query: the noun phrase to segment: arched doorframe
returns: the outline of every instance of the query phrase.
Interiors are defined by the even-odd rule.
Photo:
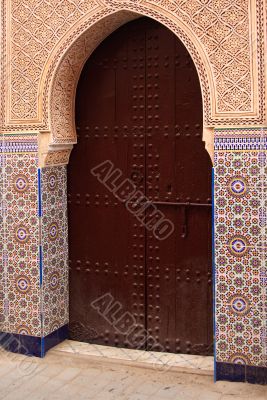
[[[214,135],[213,120],[216,114],[215,86],[209,61],[198,38],[180,19],[168,13],[163,13],[144,7],[135,5],[124,7],[108,8],[96,15],[86,17],[65,36],[52,53],[44,70],[46,75],[41,81],[45,83],[40,89],[43,99],[44,108],[44,120],[48,121],[49,130],[40,133],[39,150],[39,167],[54,165],[67,165],[73,145],[77,142],[75,123],[75,99],[76,89],[83,66],[94,50],[108,35],[125,23],[143,16],[147,16],[156,20],[164,25],[174,32],[183,43],[189,52],[195,64],[201,85],[203,108],[203,139],[207,150],[213,162]]]
[[[206,144],[206,148],[213,161],[213,128],[216,120],[215,105],[215,85],[213,81],[210,64],[198,38],[186,27],[182,21],[172,16],[142,7],[134,12],[133,9],[107,9],[92,17],[88,16],[70,31],[54,50],[44,70],[46,75],[42,80],[44,87],[39,89],[43,107],[43,118],[49,128],[47,131],[41,131],[39,137],[39,168],[44,170],[41,175],[49,174],[50,167],[64,166],[68,164],[70,153],[77,140],[75,124],[75,105],[76,89],[83,66],[94,50],[109,34],[127,22],[143,16],[149,17],[166,26],[183,42],[195,64],[201,86],[203,110],[203,134],[202,138]],[[60,203],[64,210],[66,216],[66,191],[61,193]],[[51,168],[54,173],[62,176],[65,182],[66,169]],[[67,269],[68,261],[68,251],[64,249],[64,262]],[[67,239],[67,229],[62,231],[62,238]],[[67,286],[65,286],[66,294],[68,291]],[[66,302],[66,312],[68,306]],[[48,331],[52,333],[50,327]]]

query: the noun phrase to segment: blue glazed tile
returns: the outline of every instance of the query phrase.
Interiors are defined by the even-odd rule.
[[[218,362],[216,364],[216,381],[225,380],[223,381],[240,382],[245,382],[253,384],[258,384],[267,385],[267,367],[257,367],[248,365],[234,364]]]
[[[0,345],[6,350],[15,353],[31,356],[41,357],[41,338],[39,337],[7,333],[0,333]]]
[[[48,335],[44,338],[43,339],[43,354],[45,355],[48,350],[55,346],[63,341],[68,338],[69,334],[68,329],[68,325],[66,324],[54,332]]]
[[[2,333],[4,332],[0,333],[0,343],[1,347],[8,351],[15,353],[19,353],[20,349],[20,346],[19,335],[13,335],[9,333]]]
[[[41,338],[39,337],[35,337],[22,335],[18,335],[20,336],[19,340],[20,340],[21,347],[20,348],[20,354],[31,356],[41,357]]]
[[[253,384],[262,384],[267,385],[267,368],[263,367],[259,367],[247,366],[246,371],[246,382]]]
[[[54,332],[44,338],[25,335],[14,334],[8,333],[0,333],[0,346],[6,350],[14,353],[26,355],[28,356],[43,357],[49,349],[50,349],[63,341],[68,338],[68,325],[65,325],[60,328]]]
[[[234,364],[217,362],[216,365],[216,381],[225,380],[225,381],[238,382],[245,382],[246,373],[246,369],[245,365]]]

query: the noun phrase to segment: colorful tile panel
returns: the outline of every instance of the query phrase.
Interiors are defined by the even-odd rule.
[[[68,323],[68,247],[68,232],[67,209],[67,182],[66,167],[48,167],[41,170],[42,215],[42,265],[43,271],[42,294],[43,292],[42,300],[44,317],[43,324],[43,336],[46,336]]]
[[[1,191],[2,195],[1,202],[1,240],[2,263],[0,268],[1,286],[3,290],[0,301],[2,326],[1,331],[24,335],[41,336],[39,256],[38,252],[39,242],[38,196],[37,175],[37,165],[38,161],[37,154],[37,134],[23,134],[19,135],[2,135],[0,147],[1,163]]]
[[[23,339],[21,343],[32,336],[39,340],[35,354],[44,354],[46,339],[50,341],[48,347],[67,336],[68,310],[68,239],[66,167],[48,167],[38,171],[37,135],[22,135],[2,135],[0,147],[0,240],[0,331],[14,334]],[[266,182],[267,166],[267,132],[260,128],[253,129],[239,129],[215,130],[214,201],[215,292],[216,338],[216,359],[223,376],[226,366],[251,366],[261,368],[267,367],[266,349],[267,291],[266,251],[267,243],[267,186]]]
[[[52,167],[38,170],[38,152],[37,134],[25,134],[15,135],[1,135],[0,152],[0,230],[1,238],[0,249],[0,332],[7,332],[25,338],[24,343],[27,337],[44,338],[67,324],[68,320],[68,253],[66,167]],[[44,354],[40,341],[37,353]]]
[[[214,198],[214,218],[216,287],[215,291],[216,295],[216,358],[217,362],[240,364],[267,367],[266,348],[266,318],[267,314],[266,291],[267,286],[266,261],[266,222],[267,198],[266,194],[267,152],[267,133],[262,129],[253,129],[217,130],[215,134]]]
[[[0,239],[1,237],[0,244],[0,331],[3,331],[5,328],[6,318],[6,314],[4,310],[5,294],[5,276],[4,271],[5,267],[4,252],[4,221],[3,216],[4,212],[3,207],[3,192],[4,182],[3,184],[4,176],[4,156],[0,149]]]

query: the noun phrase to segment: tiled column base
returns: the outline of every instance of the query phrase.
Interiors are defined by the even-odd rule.
[[[63,341],[68,338],[68,325],[65,325],[52,333],[43,338],[39,337],[9,333],[0,333],[0,343],[1,347],[8,351],[25,355],[29,356],[44,357],[47,351]]]
[[[235,382],[245,382],[253,384],[262,384],[267,385],[267,368],[263,367],[257,367],[245,365],[238,364],[226,363],[216,362],[216,380],[221,380]]]

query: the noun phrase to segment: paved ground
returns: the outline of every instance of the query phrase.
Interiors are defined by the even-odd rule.
[[[65,354],[55,351],[49,352],[45,359],[30,358],[5,352],[1,349],[0,354],[0,399],[9,400],[71,400],[87,399],[102,400],[214,400],[267,400],[267,387],[254,385],[234,383],[218,382],[214,385],[212,376],[189,373],[184,373],[170,370],[162,372],[155,369],[125,366],[117,362],[95,361],[86,356]]]

